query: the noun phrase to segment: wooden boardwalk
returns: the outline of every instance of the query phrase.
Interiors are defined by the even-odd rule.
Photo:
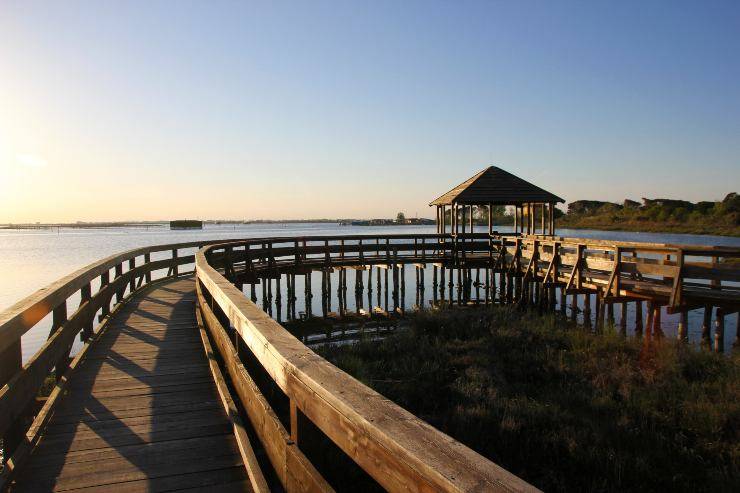
[[[11,491],[109,491],[167,491],[188,490],[249,491],[250,487],[235,438],[217,391],[197,326],[195,308],[194,282],[192,278],[181,278],[156,284],[120,308],[108,323],[107,327],[74,370],[68,391],[57,404],[42,437],[11,487]]]

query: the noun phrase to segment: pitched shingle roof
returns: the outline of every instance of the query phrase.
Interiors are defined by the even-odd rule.
[[[559,203],[565,200],[495,166],[490,166],[436,199],[429,204],[430,206],[439,205],[449,205],[453,203],[466,204],[484,204],[491,203],[495,205],[511,205],[528,202],[543,203]]]

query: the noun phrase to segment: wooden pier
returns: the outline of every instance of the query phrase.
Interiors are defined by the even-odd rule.
[[[702,310],[702,334],[715,350],[723,351],[725,319],[740,310],[740,248],[616,242],[558,237],[552,216],[529,195],[527,205],[517,210],[517,230],[511,234],[497,233],[490,222],[486,232],[462,231],[467,203],[452,203],[453,221],[447,223],[444,205],[438,205],[440,227],[435,234],[324,236],[242,239],[143,247],[100,260],[38,291],[0,314],[0,435],[4,441],[0,488],[21,491],[81,490],[166,491],[187,490],[292,491],[375,490],[425,492],[537,491],[532,486],[414,416],[318,356],[278,323],[282,320],[302,317],[401,316],[414,306],[406,306],[407,293],[414,293],[415,308],[503,304],[583,316],[583,323],[597,331],[615,321],[615,307],[620,310],[620,331],[627,333],[626,306],[634,303],[633,333],[639,337],[658,337],[662,312],[680,313],[679,339],[686,340],[689,311]],[[47,316],[51,318],[48,341],[25,362],[21,354],[21,337],[30,330],[42,330]],[[470,180],[446,198],[452,200],[477,182]],[[78,336],[84,343],[76,354],[69,352]],[[552,205],[558,197],[546,195],[544,204]],[[487,195],[484,208],[496,203]]]
[[[106,322],[106,327],[74,364],[74,375],[47,422],[43,433],[15,480],[13,491],[115,490],[140,491],[155,489],[216,488],[220,491],[246,491],[250,487],[237,442],[210,368],[195,316],[195,285],[191,277],[159,282],[125,304]],[[213,450],[206,458],[201,456],[203,450]]]

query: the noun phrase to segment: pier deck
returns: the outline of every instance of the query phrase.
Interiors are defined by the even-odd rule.
[[[166,281],[146,289],[118,310],[73,371],[67,393],[60,399],[39,441],[11,487],[11,491],[109,491],[170,491],[209,488],[221,491],[249,491],[249,483],[231,426],[219,397],[197,326],[195,311],[195,284],[192,277]]]

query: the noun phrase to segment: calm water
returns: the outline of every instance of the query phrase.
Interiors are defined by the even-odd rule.
[[[79,268],[109,255],[133,248],[150,245],[214,239],[266,237],[271,236],[412,233],[435,233],[435,226],[379,227],[344,226],[324,223],[296,223],[292,224],[242,225],[207,225],[203,230],[171,231],[166,227],[153,227],[84,229],[62,228],[58,230],[0,230],[0,311],[40,288]],[[693,235],[575,230],[558,230],[562,236],[633,241],[735,246],[740,246],[740,238]],[[50,323],[48,317],[23,337],[24,360],[34,353],[47,337]],[[407,267],[406,278],[407,284],[405,305],[409,309],[415,302],[413,267]],[[700,333],[701,311],[690,313],[690,337],[695,341]],[[730,346],[735,336],[736,316],[729,316],[726,325],[726,347]],[[677,317],[664,314],[662,322],[665,334],[675,334]],[[354,304],[354,270],[348,274],[348,308],[352,309]],[[303,311],[303,282],[297,282],[298,311]],[[431,299],[432,276],[430,271],[425,275],[427,299]],[[320,313],[320,296],[314,296],[314,313]],[[320,285],[320,275],[315,272],[314,294]],[[628,314],[629,326],[633,325],[632,314]],[[498,227],[498,231],[507,231],[507,227]],[[69,308],[76,306],[73,299]],[[331,307],[338,306],[335,299]],[[334,290],[338,284],[333,279]]]

